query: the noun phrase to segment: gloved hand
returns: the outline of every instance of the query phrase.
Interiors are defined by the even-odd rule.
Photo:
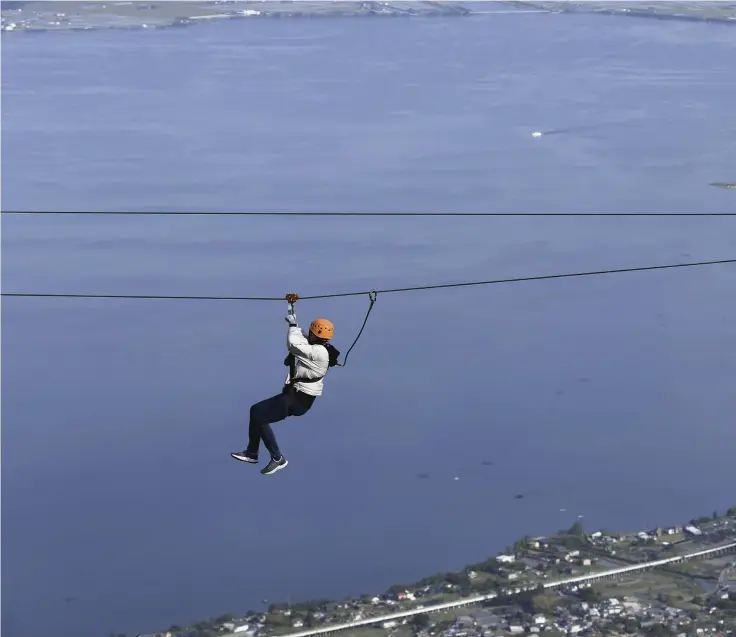
[[[293,304],[289,303],[287,317],[286,315],[285,319],[292,328],[298,326],[297,319],[295,315],[294,310]]]

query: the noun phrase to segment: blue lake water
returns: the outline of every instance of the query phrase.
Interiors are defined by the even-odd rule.
[[[484,558],[524,535],[555,531],[582,515],[586,526],[628,529],[678,522],[735,504],[736,265],[382,295],[347,367],[330,372],[324,396],[308,416],[275,425],[290,468],[268,480],[227,455],[245,445],[248,405],[279,390],[284,375],[285,303],[4,298],[3,303],[2,487],[3,631],[7,636],[97,637],[112,632],[147,632],[259,606],[261,600],[333,597],[370,592]],[[735,194],[707,184],[736,178],[736,38],[724,26],[577,15],[518,14],[467,19],[235,21],[174,30],[3,35],[2,51],[2,209],[242,211],[633,212],[736,212]],[[2,291],[278,296],[293,290],[305,295],[736,257],[736,217],[529,217],[449,218],[3,216]],[[367,310],[368,297],[300,302],[298,317],[328,316],[337,324],[336,345],[346,352]]]

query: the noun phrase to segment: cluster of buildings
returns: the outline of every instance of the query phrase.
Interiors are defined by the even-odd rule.
[[[520,607],[512,606],[492,611],[484,609],[457,618],[453,625],[439,632],[429,629],[428,634],[433,637],[496,637],[502,634],[544,634],[552,631],[569,635],[591,636],[600,634],[602,629],[615,627],[618,633],[640,635],[658,625],[666,629],[668,634],[684,637],[695,635],[722,635],[731,634],[723,619],[714,621],[712,626],[700,627],[696,625],[700,619],[681,609],[668,607],[657,607],[632,597],[625,597],[620,600],[614,597],[597,603],[578,602],[570,607],[560,606],[552,614],[526,615]]]

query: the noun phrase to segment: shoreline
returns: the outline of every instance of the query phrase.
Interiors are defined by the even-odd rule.
[[[137,0],[133,2],[92,2],[86,1],[31,0],[2,3],[0,30],[7,32],[83,31],[113,29],[154,29],[180,27],[215,19],[283,19],[312,18],[469,17],[511,13],[591,14],[624,16],[649,19],[685,21],[736,25],[736,2],[668,2],[660,0],[642,6],[641,2],[590,0],[584,2],[533,0],[507,0],[492,2],[463,2],[459,0],[417,0],[412,2],[346,1],[265,1],[230,0],[191,2],[169,1],[157,4]]]

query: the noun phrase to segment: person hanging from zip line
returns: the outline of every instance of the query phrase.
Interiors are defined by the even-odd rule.
[[[298,325],[294,305],[299,298],[297,294],[286,294],[288,309],[286,320],[288,324],[287,341],[288,354],[284,362],[289,371],[281,393],[252,405],[250,411],[248,447],[243,451],[231,453],[233,459],[254,464],[258,462],[259,447],[261,439],[270,455],[270,462],[260,471],[264,475],[270,475],[286,467],[288,462],[281,452],[270,424],[282,421],[290,416],[302,416],[309,411],[317,397],[322,395],[325,377],[329,368],[335,366],[340,352],[328,342],[334,336],[334,326],[328,319],[320,318],[313,320],[306,335]]]

